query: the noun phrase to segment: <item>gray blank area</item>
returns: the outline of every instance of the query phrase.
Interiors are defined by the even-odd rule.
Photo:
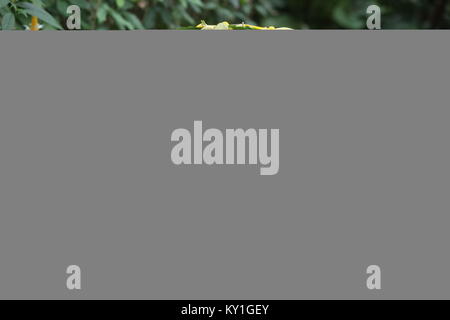
[[[450,33],[445,31],[381,31],[203,32],[176,31],[98,32],[0,32],[0,298],[124,299],[341,299],[450,298],[449,170],[450,106]],[[174,166],[170,159],[170,133],[178,127],[192,130],[194,120],[202,120],[205,128],[280,128],[280,172],[274,176],[260,176],[256,166]],[[82,291],[67,291],[65,268],[74,263],[82,268]],[[365,268],[372,264],[381,266],[381,292],[367,290]]]

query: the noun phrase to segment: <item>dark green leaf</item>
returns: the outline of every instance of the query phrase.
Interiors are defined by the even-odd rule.
[[[11,13],[7,13],[3,16],[2,21],[2,30],[13,30],[15,27],[15,18],[13,14]]]
[[[0,9],[8,5],[10,2],[9,0],[0,0]]]
[[[128,12],[124,12],[124,17],[127,18],[128,21],[132,23],[135,28],[140,30],[145,28],[139,19],[135,14]]]

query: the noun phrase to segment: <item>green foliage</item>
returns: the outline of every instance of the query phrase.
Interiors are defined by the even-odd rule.
[[[57,29],[61,29],[61,27],[57,20],[50,14],[41,7],[31,3],[25,2],[18,2],[20,3],[16,3],[16,6],[21,9],[20,10],[21,13],[29,16],[35,16],[44,22],[53,27]]]
[[[122,30],[145,29],[173,29],[185,26],[193,25],[203,19],[212,22],[229,21],[233,23],[253,23],[263,17],[275,13],[271,0],[88,0],[47,0],[45,8],[63,23],[67,17],[66,10],[67,6],[74,4],[80,6],[82,13],[82,29],[115,29]]]
[[[36,16],[51,29],[63,29],[59,23],[54,17],[43,8],[43,2],[40,0],[23,1],[11,0],[0,0],[0,12],[1,30],[7,30],[24,29],[29,27],[30,20],[32,16]]]
[[[269,17],[264,20],[264,24],[277,25],[284,25],[295,28],[326,29],[360,29],[366,27],[366,8],[370,5],[376,4],[381,7],[382,17],[382,29],[418,29],[441,28],[446,29],[450,28],[450,3],[446,0],[350,0],[278,0],[274,6],[278,13],[277,15]]]
[[[366,8],[373,3],[379,5],[382,10],[382,29],[393,29],[450,28],[450,5],[448,0],[285,0],[0,0],[0,29],[24,29],[29,25],[32,14],[38,17],[43,29],[58,29],[66,24],[68,6],[75,4],[81,7],[82,29],[117,29],[122,30],[145,29],[173,29],[189,26],[195,26],[201,19],[213,25],[225,20],[233,24],[246,24],[268,26],[284,26],[299,29],[305,28],[318,29],[356,29],[365,28]]]

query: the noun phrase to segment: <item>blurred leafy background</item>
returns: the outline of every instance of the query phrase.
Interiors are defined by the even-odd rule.
[[[216,24],[222,21],[253,24],[264,26],[280,26],[298,29],[362,29],[366,27],[366,8],[373,3],[379,5],[382,10],[382,29],[409,29],[450,28],[450,6],[446,0],[283,0],[29,0],[0,0],[1,29],[24,29],[28,26],[32,15],[38,15],[43,29],[57,29],[64,25],[67,18],[66,8],[74,3],[82,9],[82,29],[117,29],[122,30],[145,29],[173,29],[185,26],[192,26],[203,20],[210,24]]]

